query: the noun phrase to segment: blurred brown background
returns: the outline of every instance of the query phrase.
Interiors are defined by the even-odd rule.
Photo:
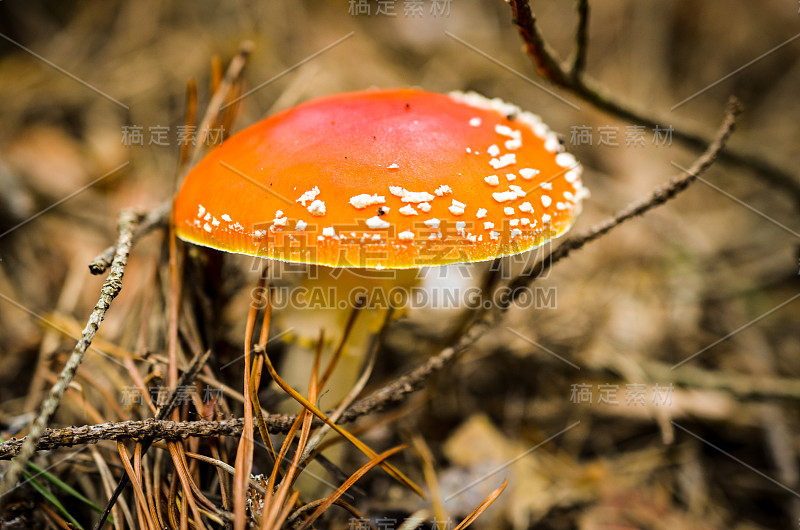
[[[484,527],[549,528],[795,528],[799,515],[797,396],[770,397],[779,387],[759,388],[758,380],[775,377],[790,389],[800,375],[798,301],[789,303],[675,370],[669,368],[774,309],[798,294],[798,203],[747,168],[719,163],[677,200],[617,230],[559,265],[539,284],[556,288],[557,306],[511,311],[504,322],[525,338],[500,328],[433,384],[409,421],[433,447],[445,487],[452,490],[580,420],[580,424],[514,464],[510,488],[487,516]],[[57,335],[44,347],[45,328],[35,314],[72,328],[85,321],[103,279],[89,276],[85,265],[113,240],[116,213],[125,207],[153,208],[173,193],[188,78],[198,79],[201,110],[209,99],[209,60],[216,53],[227,63],[244,39],[256,44],[244,74],[248,90],[236,128],[315,96],[370,87],[417,86],[431,91],[472,90],[509,101],[541,115],[585,166],[584,181],[592,193],[574,230],[585,229],[679,172],[670,162],[688,167],[697,154],[676,142],[657,144],[651,129],[641,130],[644,145],[625,145],[631,124],[603,113],[541,79],[524,53],[508,6],[500,0],[364,2],[313,1],[236,2],[34,2],[0,1],[0,235],[0,422],[7,426],[35,409],[28,387],[41,349],[68,352],[72,341]],[[664,125],[695,130],[710,137],[721,120],[728,95],[738,95],[746,108],[732,141],[793,172],[799,183],[800,52],[800,19],[796,0],[605,1],[592,2],[587,71],[619,99],[663,118]],[[123,291],[102,328],[102,339],[133,349],[143,290],[152,285],[153,263],[160,253],[161,236],[150,236],[135,248]],[[379,373],[383,380],[435,352],[440,337],[412,317],[387,347]],[[573,2],[542,0],[533,5],[544,35],[563,58],[570,55],[575,21]],[[222,333],[235,345],[245,309],[231,304],[220,310]],[[112,418],[95,399],[100,419],[77,406],[61,411],[57,421],[78,425]],[[405,513],[415,510],[412,500],[385,495],[379,507]],[[628,384],[646,384],[647,405],[625,404]],[[618,405],[597,404],[600,384],[618,384]],[[674,385],[669,406],[656,406],[651,399],[654,385]],[[592,387],[592,404],[571,399],[575,385]],[[126,145],[125,135],[138,126],[143,134],[141,145]],[[600,145],[600,130],[612,131],[619,146]],[[544,347],[582,368],[578,371],[545,352]],[[670,111],[672,107],[730,74],[725,80]],[[90,358],[82,369],[91,378],[94,361]],[[588,130],[592,144],[572,134]],[[710,444],[754,467],[748,469]],[[503,477],[484,487],[478,501]],[[718,388],[730,378],[734,391]]]

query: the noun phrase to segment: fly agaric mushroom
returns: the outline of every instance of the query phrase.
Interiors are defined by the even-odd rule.
[[[579,210],[585,191],[581,182],[581,167],[539,117],[496,99],[490,100],[473,93],[438,94],[412,89],[393,89],[346,93],[316,99],[273,115],[236,134],[214,149],[188,174],[173,204],[176,235],[187,241],[221,250],[280,260],[338,267],[405,269],[486,260],[527,251],[568,231]]]
[[[581,182],[581,167],[572,155],[565,153],[557,136],[536,116],[497,99],[488,99],[473,93],[438,94],[410,89],[360,91],[319,98],[273,115],[234,135],[208,154],[187,176],[175,200],[173,218],[176,234],[183,240],[215,249],[284,261],[321,265],[317,280],[335,285],[338,298],[310,312],[289,307],[282,313],[288,326],[298,330],[339,329],[347,313],[340,310],[353,286],[388,290],[385,279],[367,277],[363,273],[339,276],[334,268],[396,269],[394,281],[410,286],[418,281],[414,270],[425,266],[480,261],[525,252],[568,231],[586,194]],[[339,400],[355,382],[369,335],[380,320],[379,312],[369,311],[371,322],[357,326],[343,353],[326,399]],[[282,377],[300,391],[306,384],[313,356],[298,343],[282,365]]]

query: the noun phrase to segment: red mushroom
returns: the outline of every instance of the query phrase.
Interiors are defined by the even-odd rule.
[[[174,203],[174,221],[177,235],[188,242],[227,251],[281,260],[339,267],[386,268],[399,269],[485,260],[526,251],[566,232],[575,218],[585,191],[581,183],[581,167],[572,155],[565,153],[559,139],[538,117],[496,99],[490,100],[473,93],[444,95],[410,89],[361,91],[318,98],[265,119],[233,136],[206,156],[188,175]]]
[[[389,291],[393,280],[363,274],[341,275],[333,267],[356,267],[363,269],[415,269],[426,266],[486,260],[527,251],[568,231],[579,210],[585,192],[581,182],[581,167],[572,155],[565,153],[557,136],[536,116],[497,99],[490,100],[473,93],[437,94],[411,89],[359,91],[320,98],[276,114],[236,134],[214,149],[188,174],[173,206],[176,235],[187,241],[225,251],[323,266],[313,283],[335,287],[334,299],[312,311],[281,311],[287,327],[310,331],[312,341],[320,325],[330,332],[341,328],[353,290]],[[355,382],[370,333],[380,321],[380,312],[367,312],[372,321],[357,327],[347,344],[326,398],[336,402]],[[298,391],[304,386],[314,357],[298,344],[282,366],[282,374]],[[395,280],[406,289],[418,281],[413,270],[394,271]]]

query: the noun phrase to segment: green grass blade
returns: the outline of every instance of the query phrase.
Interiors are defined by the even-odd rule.
[[[51,474],[39,466],[29,461],[28,466],[37,472],[38,475],[43,477],[67,494],[73,497],[87,505],[94,511],[98,513],[103,513],[103,509],[99,507],[79,492],[55,476]]]
[[[69,513],[54,494],[45,487],[28,471],[23,471],[23,475],[31,486],[53,505],[54,505],[59,512],[72,524],[81,530],[84,530],[83,526]]]

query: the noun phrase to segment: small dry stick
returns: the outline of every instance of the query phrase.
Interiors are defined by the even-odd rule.
[[[735,126],[736,119],[742,111],[741,105],[736,98],[730,97],[728,104],[728,109],[724,120],[715,138],[704,153],[682,174],[675,177],[668,183],[655,189],[650,195],[632,203],[582,234],[567,239],[540,262],[528,267],[508,285],[512,294],[504,310],[523,292],[520,288],[531,283],[535,278],[539,277],[557,262],[566,257],[572,252],[601,237],[622,223],[645,213],[655,207],[664,204],[686,189],[703,173],[712,165],[722,151]]]
[[[172,206],[172,201],[170,200],[159,205],[141,219],[133,233],[132,238],[134,242],[154,229],[165,226]],[[110,246],[99,255],[93,259],[89,266],[90,272],[94,275],[98,275],[107,271],[117,251],[117,245]]]
[[[576,29],[575,42],[575,49],[570,68],[570,76],[574,81],[582,76],[585,67],[587,50],[588,34],[589,8],[589,0],[578,0],[577,8],[578,16],[578,24]]]
[[[49,396],[45,401],[40,413],[34,422],[17,458],[12,464],[0,484],[0,498],[14,488],[21,472],[35,452],[39,439],[43,434],[63,395],[78,369],[88,348],[91,344],[99,326],[112,302],[121,290],[123,276],[133,241],[133,233],[141,218],[139,213],[127,210],[120,213],[118,224],[118,239],[109,274],[103,285],[99,299],[81,335]]]
[[[191,436],[216,436],[237,435],[241,433],[241,420],[181,422],[148,419],[134,421],[114,422],[98,425],[88,425],[77,427],[68,427],[56,429],[48,429],[39,442],[37,450],[46,450],[83,444],[94,444],[101,440],[136,439],[151,438],[155,440],[166,439],[180,439]],[[25,439],[11,439],[0,446],[0,459],[7,459],[18,455]]]

